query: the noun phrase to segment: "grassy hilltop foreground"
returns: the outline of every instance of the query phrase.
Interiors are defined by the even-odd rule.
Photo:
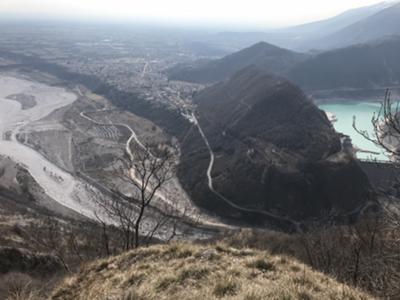
[[[371,297],[346,285],[342,284],[327,276],[313,270],[307,266],[287,257],[272,255],[267,252],[249,249],[237,249],[229,247],[224,244],[204,245],[198,245],[186,243],[176,243],[168,245],[159,245],[128,252],[118,256],[96,261],[83,267],[76,275],[68,278],[56,289],[51,298],[59,300],[114,299],[122,300],[145,299],[244,299],[248,300],[275,299],[371,299]]]

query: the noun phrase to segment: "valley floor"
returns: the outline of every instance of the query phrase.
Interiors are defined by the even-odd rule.
[[[131,145],[136,143],[144,147],[142,143],[169,143],[169,138],[151,122],[127,112],[117,111],[107,100],[80,87],[66,88],[56,86],[57,80],[53,78],[47,79],[42,83],[28,76],[14,72],[0,74],[0,99],[2,106],[0,114],[0,156],[6,157],[19,164],[28,171],[43,190],[42,197],[48,197],[62,206],[87,218],[97,221],[99,217],[111,225],[113,221],[103,214],[94,199],[101,197],[114,197],[113,190],[116,186],[123,195],[136,187],[121,180],[114,173],[119,166],[118,162],[127,154],[132,158]],[[178,232],[189,231],[193,238],[207,237],[219,227],[228,227],[224,223],[201,212],[192,204],[190,199],[181,186],[177,178],[172,178],[157,194],[153,205],[155,210],[169,204],[189,217],[189,221],[196,225],[182,224],[182,228],[178,228]],[[156,225],[157,213],[153,216],[149,215],[143,226],[144,231]],[[34,99],[34,105],[25,108],[19,101],[13,99]],[[160,232],[167,235],[171,229],[166,229]],[[168,199],[174,199],[174,204]]]

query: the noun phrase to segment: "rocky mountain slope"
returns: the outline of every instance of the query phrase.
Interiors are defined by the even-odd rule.
[[[290,72],[289,77],[298,84],[304,88],[311,89],[363,88],[388,87],[400,84],[400,63],[398,57],[400,50],[400,36],[395,36],[367,44],[362,44],[341,49],[326,52],[309,59],[295,66]]]
[[[290,258],[273,255],[267,252],[247,249],[239,250],[228,247],[222,244],[201,246],[190,244],[173,244],[139,249],[119,256],[98,261],[86,266],[76,275],[68,279],[56,290],[51,299],[67,300],[106,299],[230,299],[366,299],[373,299],[367,295],[345,285],[340,284],[333,279],[314,270]]]
[[[212,211],[232,217],[246,218],[252,221],[271,221],[264,215],[244,212],[233,207],[222,200],[221,196],[244,208],[249,208],[260,211],[267,211],[297,219],[316,217],[334,209],[342,213],[353,211],[371,199],[370,188],[367,178],[354,161],[345,158],[339,159],[340,140],[323,112],[318,109],[303,93],[300,89],[285,79],[267,74],[255,68],[250,67],[237,73],[229,81],[217,84],[201,92],[195,99],[198,106],[198,120],[207,138],[214,155],[214,163],[210,169],[210,153],[200,135],[194,129],[182,145],[182,159],[179,172],[181,181],[198,204]],[[206,175],[207,167],[213,179],[213,185],[219,196],[209,192]]]
[[[273,73],[282,74],[294,65],[305,59],[307,55],[280,48],[264,42],[260,42],[250,47],[217,60],[205,61],[197,61],[192,64],[186,65],[179,65],[169,70],[169,78],[173,80],[177,80],[201,83],[206,83],[220,81],[228,78],[238,71],[250,65],[254,65],[263,70]]]

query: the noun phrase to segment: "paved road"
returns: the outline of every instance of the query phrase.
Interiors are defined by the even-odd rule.
[[[280,216],[267,211],[243,207],[238,205],[225,197],[214,189],[213,184],[212,171],[215,159],[214,154],[208,140],[197,119],[193,112],[191,115],[191,121],[196,125],[203,140],[207,147],[210,154],[210,162],[206,173],[208,180],[208,186],[211,192],[217,196],[220,199],[226,203],[230,206],[240,211],[248,213],[260,214],[272,219],[276,220],[280,222],[284,222],[293,227],[294,230],[301,232],[301,223],[286,217]]]
[[[177,203],[176,201],[172,201],[164,194],[162,190],[156,192],[155,196],[158,201],[162,200],[161,201],[167,204],[172,208],[178,210],[182,214],[186,213],[188,218],[193,218],[194,223],[200,223],[204,225],[210,226],[214,226],[228,228],[232,228],[232,227],[214,220],[201,216],[196,212],[196,208],[190,203],[190,208],[188,203]],[[129,125],[120,123],[107,123],[99,122],[86,114],[90,112],[81,112],[80,115],[84,118],[97,125],[102,126],[117,126],[123,127],[128,129],[131,134],[125,145],[126,151],[129,157],[132,162],[134,161],[134,155],[130,147],[132,142],[134,141],[142,148],[146,151],[149,151],[146,147],[139,139],[136,133]],[[134,167],[129,170],[129,175],[131,179],[140,185],[142,181],[136,176]],[[104,112],[108,110],[107,107],[96,111],[92,111],[92,113],[99,112]],[[147,192],[151,193],[152,191],[150,185],[147,189]],[[190,211],[194,211],[191,214]],[[83,94],[80,92],[81,96]]]

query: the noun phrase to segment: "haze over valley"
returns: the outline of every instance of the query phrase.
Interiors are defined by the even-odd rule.
[[[44,0],[42,9],[30,0],[0,6],[0,15],[8,16],[0,21],[0,299],[379,299],[395,299],[399,292],[400,259],[398,255],[400,119],[400,3],[386,2],[319,4],[310,0],[292,7],[299,10],[299,16],[286,15],[281,4],[252,1],[257,9],[271,8],[264,15],[247,5],[233,5],[230,13],[217,5],[209,18],[204,18],[206,2],[196,12],[194,3],[185,16],[182,2],[172,1],[167,12],[164,4],[154,7],[138,3],[138,11],[130,14],[131,5],[119,0],[114,5],[58,1],[59,6]]]

